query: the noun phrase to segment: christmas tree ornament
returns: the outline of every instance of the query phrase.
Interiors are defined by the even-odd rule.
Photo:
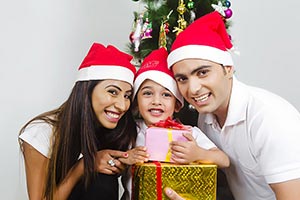
[[[231,5],[231,2],[229,1],[225,1],[225,5],[228,9]]]
[[[229,7],[226,11],[225,9],[225,18],[228,19],[233,15],[233,13],[231,9]]]
[[[193,0],[189,0],[188,4],[187,5],[187,6],[190,11],[190,18],[189,23],[191,23],[195,20],[196,16],[194,9],[194,4]]]
[[[160,28],[159,36],[159,40],[158,45],[160,49],[162,47],[166,48],[167,43],[167,39],[165,29],[165,25],[164,27],[165,22],[162,22]]]
[[[227,17],[225,15],[225,10],[227,10],[227,8],[225,5],[224,7],[221,1],[220,2],[219,0],[217,5],[215,4],[211,4],[211,5],[214,9],[215,10],[219,12],[223,17]]]
[[[185,13],[187,9],[186,8],[183,0],[179,0],[177,10],[178,14],[179,12],[177,23],[178,23],[178,27],[174,27],[173,33],[174,32],[176,32],[176,36],[177,35],[187,27],[187,23],[185,19],[184,18],[184,13]]]
[[[139,51],[139,46],[141,41],[142,33],[143,18],[143,14],[140,14],[136,21],[134,35],[133,33],[132,40],[132,41],[134,45],[134,51],[137,52]]]
[[[152,38],[152,22],[149,22],[149,20],[147,17],[143,25],[142,35],[143,33],[142,39],[145,39]]]
[[[193,0],[189,0],[189,3],[188,1],[187,6],[189,10],[193,10],[194,8],[194,4]]]
[[[186,12],[186,8],[183,0],[179,0],[178,7],[177,8],[177,12],[181,15],[182,15]]]

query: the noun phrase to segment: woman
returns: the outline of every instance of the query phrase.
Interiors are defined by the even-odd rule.
[[[59,108],[42,114],[29,121],[20,131],[19,140],[24,157],[28,195],[30,200],[53,199],[90,199],[106,199],[111,200],[118,199],[118,177],[128,164],[140,161],[135,158],[125,151],[130,147],[134,145],[137,133],[134,120],[129,110],[131,102],[133,79],[136,71],[134,66],[130,63],[132,57],[122,52],[110,45],[106,47],[101,44],[94,43],[79,68],[79,76],[68,99]]]

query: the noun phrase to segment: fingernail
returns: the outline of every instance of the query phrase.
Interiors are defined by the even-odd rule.
[[[128,153],[124,153],[124,157],[128,157]]]
[[[166,193],[170,195],[172,192],[169,188],[167,188],[165,189]]]

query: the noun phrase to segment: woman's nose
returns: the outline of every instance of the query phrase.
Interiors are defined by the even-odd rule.
[[[128,110],[128,108],[126,100],[124,97],[118,97],[115,103],[115,107],[120,111],[124,112],[124,111]]]

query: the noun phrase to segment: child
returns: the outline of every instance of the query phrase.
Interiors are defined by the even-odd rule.
[[[141,146],[145,146],[145,134],[146,130],[149,126],[162,120],[166,120],[168,117],[172,117],[174,112],[178,112],[183,106],[183,99],[179,92],[174,78],[172,72],[168,69],[166,61],[168,54],[164,47],[154,51],[146,57],[136,75],[134,83],[134,104],[136,104],[141,119],[137,121],[137,126],[138,134],[136,144],[137,147]],[[187,164],[192,162],[205,163],[213,163],[217,165],[221,168],[228,167],[230,162],[228,156],[223,152],[217,148],[215,144],[211,142],[201,130],[196,127],[192,127],[192,134],[183,134],[189,140],[186,142],[172,142],[171,145],[172,158],[176,163]],[[126,187],[131,191],[131,182],[130,180]]]
[[[168,69],[166,60],[168,53],[163,47],[154,51],[146,57],[136,75],[134,83],[134,97],[137,105],[138,111],[142,119],[137,121],[138,131],[136,146],[145,146],[145,132],[148,127],[149,126],[162,120],[166,120],[168,117],[172,117],[174,112],[178,112],[183,106],[183,99],[178,90],[172,72]],[[193,162],[206,163],[212,163],[216,164],[221,168],[229,166],[229,159],[226,154],[218,149],[206,136],[201,130],[196,127],[192,127],[192,134],[183,134],[188,140],[188,142],[172,142],[171,145],[172,155],[175,162],[185,164]]]

